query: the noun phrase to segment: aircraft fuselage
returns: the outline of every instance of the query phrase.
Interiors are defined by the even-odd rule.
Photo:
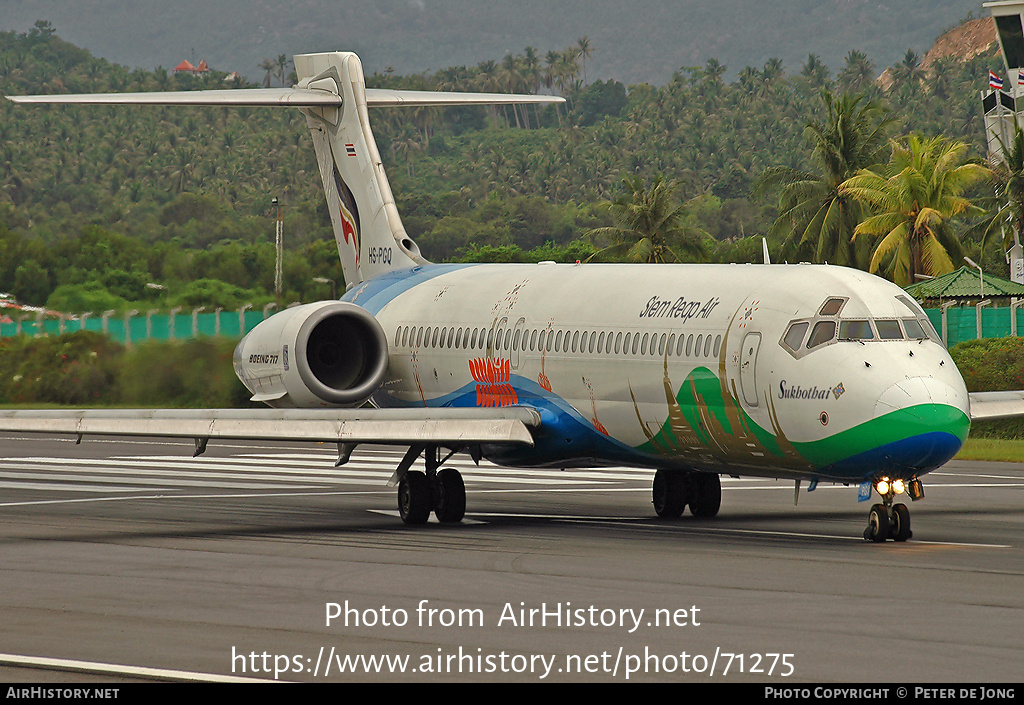
[[[357,286],[343,297],[375,314],[388,337],[388,375],[372,401],[380,407],[438,407],[530,405],[540,410],[544,422],[533,448],[498,446],[485,448],[485,455],[501,464],[568,467],[619,464],[767,476],[859,481],[884,475],[909,479],[941,466],[958,452],[969,430],[968,397],[962,378],[919,307],[895,285],[858,270],[818,265],[538,265],[432,265],[388,273]]]

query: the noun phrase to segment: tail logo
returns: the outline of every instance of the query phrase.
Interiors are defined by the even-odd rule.
[[[518,395],[510,383],[511,373],[510,360],[480,358],[468,360],[471,376],[477,384],[477,407],[503,407],[518,404]]]
[[[351,213],[348,211],[343,203],[339,203],[339,208],[342,224],[343,237],[346,243],[350,245],[354,250],[356,263],[358,266],[360,251],[357,232],[354,219]]]

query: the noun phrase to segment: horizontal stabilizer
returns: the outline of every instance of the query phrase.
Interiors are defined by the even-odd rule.
[[[540,426],[539,412],[526,407],[508,407],[501,409],[393,409],[313,410],[248,409],[194,410],[142,409],[96,410],[0,410],[0,432],[41,433],[84,436],[95,435],[247,440],[265,440],[386,444],[432,443],[443,445],[457,445],[487,443],[534,444],[529,428]]]
[[[970,404],[970,416],[972,421],[985,420],[992,420],[1024,416],[1024,391],[1002,391],[998,392],[978,392],[969,394]]]
[[[251,89],[196,91],[89,94],[63,94],[20,96],[7,96],[9,100],[19,103],[54,104],[91,104],[224,106],[255,107],[265,106],[296,107],[311,107],[340,106],[343,100],[336,94],[324,91],[293,88]]]
[[[342,97],[335,93],[323,90],[298,88],[261,89],[91,94],[61,94],[22,96],[6,96],[13,102],[31,104],[101,104],[187,106],[285,107],[339,107],[343,102]],[[537,104],[564,103],[564,98],[549,96],[505,94],[367,89],[365,93],[368,107],[483,105],[504,104]]]
[[[565,99],[560,97],[545,95],[503,94],[481,93],[417,91],[376,89],[366,89],[367,105],[371,107],[422,106],[485,105],[516,104],[543,104],[564,103]]]

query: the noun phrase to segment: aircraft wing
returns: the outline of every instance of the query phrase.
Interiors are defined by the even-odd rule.
[[[1001,391],[999,392],[977,392],[969,394],[970,404],[971,421],[1000,419],[1024,416],[1024,391]]]
[[[540,414],[534,409],[516,406],[495,409],[453,408],[308,410],[304,409],[231,409],[209,410],[146,409],[86,410],[0,410],[0,432],[39,433],[82,436],[97,435],[192,438],[205,448],[206,441],[214,439],[324,442],[355,444],[432,444],[453,446],[485,443],[534,444],[530,429],[541,425]]]

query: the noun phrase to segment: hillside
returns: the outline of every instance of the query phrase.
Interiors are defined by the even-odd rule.
[[[106,59],[138,68],[173,67],[183,59],[205,59],[216,69],[239,72],[254,80],[262,78],[261,61],[284,54],[341,49],[359,51],[369,71],[381,71],[389,65],[404,75],[456,65],[472,65],[532,46],[541,52],[561,49],[588,35],[594,51],[587,63],[588,78],[612,78],[627,83],[665,84],[679,67],[702,65],[713,56],[730,68],[726,76],[735,77],[746,66],[761,67],[770,57],[779,57],[791,73],[813,52],[836,73],[850,49],[862,50],[874,60],[877,71],[898,61],[909,47],[922,55],[937,36],[969,14],[983,14],[979,0],[782,0],[762,4],[741,0],[642,0],[625,4],[616,0],[520,0],[485,4],[472,0],[379,0],[374,3],[340,3],[323,0],[272,3],[267,0],[221,0],[216,3],[182,0],[173,3],[118,0],[7,0],[0,4],[0,30],[25,32],[38,18],[50,21],[63,38]]]
[[[686,226],[708,240],[708,257],[716,261],[752,261],[777,215],[777,201],[754,190],[765,169],[777,166],[803,170],[813,166],[805,127],[824,113],[820,90],[858,91],[893,108],[886,132],[895,137],[915,131],[964,139],[979,157],[984,145],[977,90],[1000,59],[984,53],[961,65],[955,61],[936,62],[933,81],[904,72],[886,95],[878,85],[846,70],[834,79],[812,60],[788,76],[776,60],[744,69],[731,81],[716,62],[678,72],[662,87],[591,80],[584,86],[574,51],[565,51],[551,86],[569,100],[565,108],[425,111],[381,110],[373,115],[374,130],[407,230],[431,260],[520,261],[584,259],[595,250],[587,231],[612,224],[606,203],[622,193],[625,174],[650,182],[660,174],[678,182],[677,196],[686,203]],[[260,300],[274,286],[271,196],[286,204],[285,301],[306,300],[320,278],[341,278],[307,130],[300,113],[288,111],[55,106],[30,108],[0,101],[0,289],[26,302],[70,310],[88,298],[100,310],[132,307],[154,282],[166,288],[168,302],[209,301],[220,286],[219,302]],[[0,32],[0,94],[191,89],[223,85],[223,73],[200,77],[129,69],[92,56],[41,25],[26,33]],[[370,75],[370,86],[413,89],[475,89],[531,91],[544,86],[547,69],[517,53],[501,59],[434,73]],[[985,255],[1005,267],[992,247]]]

